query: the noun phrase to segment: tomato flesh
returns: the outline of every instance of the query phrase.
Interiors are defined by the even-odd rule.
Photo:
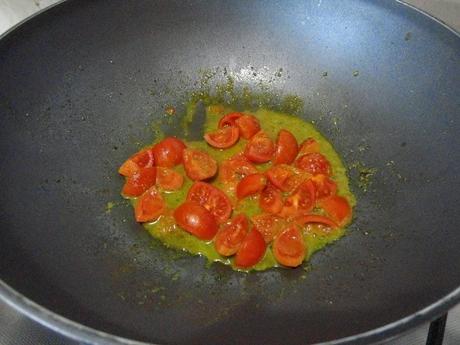
[[[270,214],[260,214],[252,217],[251,219],[253,223],[255,228],[261,233],[264,238],[265,242],[268,244],[273,241],[273,240],[288,224],[285,219],[276,215]]]
[[[261,193],[259,200],[259,205],[262,210],[266,212],[275,214],[281,211],[283,207],[283,199],[281,191],[272,184],[268,183]]]
[[[255,163],[262,163],[267,162],[271,160],[275,151],[275,145],[265,132],[261,131],[254,135],[246,145],[244,153],[247,159]]]
[[[273,164],[291,164],[295,159],[297,155],[298,151],[298,144],[296,139],[292,133],[287,130],[281,129],[278,134],[275,153],[273,159]]]
[[[303,155],[298,158],[295,163],[296,167],[305,171],[313,175],[320,174],[330,175],[331,171],[330,163],[328,161],[322,154],[318,153],[310,153]]]
[[[277,261],[281,264],[288,267],[296,267],[300,265],[304,259],[306,254],[306,249],[305,244],[300,231],[295,226],[291,226],[281,232],[275,239],[273,243],[273,253]]]
[[[157,166],[172,167],[181,163],[182,159],[183,152],[186,147],[184,143],[180,140],[174,137],[169,137],[164,139],[158,143],[153,147],[153,151],[155,162]]]
[[[295,192],[288,197],[285,202],[280,213],[281,216],[288,218],[299,214],[306,213],[310,212],[313,208],[315,204],[315,188],[313,182],[310,180],[308,180],[299,185]]]
[[[335,195],[337,190],[337,186],[335,182],[328,177],[327,175],[322,174],[318,174],[311,177],[311,179],[315,186],[316,194],[316,198],[317,200],[334,195]]]
[[[263,237],[259,231],[253,228],[246,236],[236,254],[234,262],[237,267],[246,268],[253,266],[259,262],[263,257],[265,253],[266,249],[266,244]]]
[[[232,206],[230,200],[224,192],[210,184],[203,182],[195,182],[189,190],[187,197],[187,201],[194,202],[206,208],[215,217],[217,222],[220,223],[224,222],[230,217],[232,210]]]
[[[177,207],[173,214],[176,223],[182,228],[193,235],[203,240],[211,240],[217,232],[218,226],[214,217],[205,207],[193,202],[186,202]]]
[[[236,112],[232,113],[227,114],[221,118],[218,124],[218,128],[223,128],[227,126],[236,126],[236,125],[235,121],[245,114],[237,112]]]
[[[178,190],[182,187],[184,180],[183,176],[179,173],[169,168],[163,167],[157,167],[156,184],[161,188],[167,191],[173,191]]]
[[[319,207],[323,208],[330,217],[337,223],[341,226],[347,223],[351,217],[351,207],[346,199],[343,197],[335,195],[321,200],[318,203]]]
[[[257,173],[258,171],[253,164],[249,162],[243,154],[239,154],[224,161],[220,164],[219,171],[219,180],[224,183],[236,183],[246,176]]]
[[[238,141],[239,137],[239,128],[232,126],[227,126],[221,129],[217,129],[216,131],[210,132],[204,135],[204,138],[208,144],[216,148],[228,148],[234,145]]]
[[[217,162],[208,154],[202,151],[194,149],[188,148],[183,151],[183,162],[186,173],[189,178],[196,181],[208,179],[212,177],[216,174],[217,170]]]
[[[166,204],[161,195],[154,185],[152,186],[140,196],[135,207],[135,218],[137,222],[146,222],[153,221],[165,213],[166,208]]]
[[[318,142],[314,139],[312,138],[308,138],[302,142],[299,148],[299,153],[298,151],[299,156],[305,155],[305,154],[318,152],[320,151],[320,147]]]
[[[235,125],[239,128],[240,136],[245,139],[251,139],[256,133],[260,131],[261,127],[258,119],[252,115],[243,115],[235,120]]]
[[[234,218],[227,224],[226,224],[219,230],[214,239],[214,246],[216,250],[220,255],[225,256],[230,256],[235,254],[241,246],[247,234],[249,227],[249,223],[247,217],[243,214],[239,214]]]
[[[118,171],[121,175],[128,177],[133,175],[138,172],[140,168],[148,167],[152,167],[155,165],[155,161],[152,148],[148,148],[140,151],[135,154],[123,163],[120,167]]]
[[[251,195],[257,194],[263,190],[266,184],[266,178],[264,174],[260,173],[249,175],[243,178],[238,184],[236,188],[236,194],[238,199],[241,199]]]
[[[122,194],[129,197],[134,197],[139,196],[145,192],[148,189],[155,184],[156,180],[156,167],[144,167],[146,168],[141,168],[135,173],[133,175],[126,178],[126,181],[122,190]]]

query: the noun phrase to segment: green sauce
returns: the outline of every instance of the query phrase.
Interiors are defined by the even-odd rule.
[[[346,198],[352,207],[356,203],[354,195],[350,191],[346,170],[337,154],[330,143],[316,130],[312,124],[306,122],[298,117],[261,108],[255,112],[247,111],[259,119],[263,130],[274,140],[281,128],[288,129],[296,138],[299,143],[310,137],[314,138],[320,145],[320,151],[331,163],[333,173],[332,178],[337,184],[338,194]],[[155,222],[143,224],[152,236],[160,240],[168,247],[185,251],[192,254],[205,256],[211,262],[219,262],[229,265],[237,269],[233,264],[233,258],[222,257],[215,250],[212,242],[204,242],[178,227],[171,216],[163,216]],[[303,231],[308,254],[305,261],[315,252],[344,235],[345,229],[341,228],[327,235],[319,235],[313,231]],[[239,142],[231,148],[223,150],[211,147],[204,141],[187,142],[188,146],[202,150],[206,152],[219,162],[231,157],[243,150],[247,141],[240,138]],[[174,168],[186,178],[183,187],[177,192],[162,193],[169,209],[174,209],[183,202],[192,183],[186,176],[182,166]],[[215,130],[222,115],[234,111],[233,109],[219,105],[211,105],[206,108],[206,119],[204,125],[204,132]],[[240,202],[235,210],[234,214],[243,212],[249,217],[262,212],[256,199],[249,197]],[[278,265],[269,246],[264,258],[251,269],[258,270],[264,270]],[[192,122],[195,107],[192,103],[187,108],[186,114],[183,120],[184,128]],[[272,164],[268,163],[256,166],[261,171],[267,170]],[[210,181],[213,185],[223,189],[218,180]],[[321,227],[320,225],[308,225],[309,227],[316,226]],[[132,199],[133,206],[137,200]]]

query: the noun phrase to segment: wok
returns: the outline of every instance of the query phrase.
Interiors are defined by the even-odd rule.
[[[25,22],[0,39],[0,273],[2,298],[37,321],[71,337],[85,342],[131,344],[137,341],[164,344],[290,343],[297,344],[328,342],[359,344],[383,340],[441,315],[460,300],[460,237],[459,224],[460,148],[460,40],[457,34],[441,23],[401,3],[392,1],[220,1],[107,1],[66,1]],[[348,166],[362,165],[377,169],[366,192],[352,168],[352,186],[358,198],[355,221],[344,238],[313,257],[310,265],[292,270],[279,269],[243,275],[217,263],[207,268],[204,259],[174,252],[157,243],[133,221],[132,211],[118,196],[123,181],[115,172],[126,157],[155,138],[150,123],[163,117],[165,105],[175,105],[179,119],[190,92],[200,88],[200,80],[211,72],[213,84],[222,83],[231,75],[237,88],[260,89],[261,84],[281,97],[294,93],[305,101],[301,117],[313,121],[328,136]],[[108,212],[108,202],[116,205]]]

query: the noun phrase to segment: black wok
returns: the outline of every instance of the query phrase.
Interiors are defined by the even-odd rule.
[[[356,344],[382,340],[442,314],[460,300],[460,238],[458,209],[460,194],[460,38],[441,23],[395,1],[221,1],[95,1],[67,1],[29,20],[0,39],[0,279],[0,296],[12,305],[47,326],[82,341],[98,343],[131,343],[115,336],[162,344],[224,344],[228,343],[271,344],[300,344],[331,341]],[[204,70],[214,72],[212,83],[224,82],[229,74],[238,88],[247,85],[256,91],[262,85],[281,96],[295,93],[305,101],[301,116],[315,121],[351,167],[356,161],[377,169],[367,193],[360,188],[355,170],[351,171],[358,200],[355,222],[341,241],[314,256],[310,266],[293,270],[280,269],[250,274],[237,273],[219,264],[206,267],[203,258],[173,253],[150,238],[133,220],[131,210],[118,196],[123,181],[115,172],[120,163],[140,146],[153,140],[151,121],[163,117],[165,105],[175,105],[179,115],[190,92],[199,88]],[[108,202],[116,202],[110,213],[105,209]]]

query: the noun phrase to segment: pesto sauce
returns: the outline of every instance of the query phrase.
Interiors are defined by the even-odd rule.
[[[220,256],[214,248],[212,241],[207,242],[199,239],[185,231],[176,225],[172,216],[172,210],[185,201],[187,193],[193,182],[186,176],[182,165],[174,168],[184,176],[184,184],[180,191],[162,193],[170,212],[154,222],[143,224],[152,236],[160,240],[168,247],[188,252],[192,254],[205,256],[211,262],[220,262],[231,266],[236,270],[241,270],[233,265],[233,257],[229,258]],[[274,141],[280,129],[287,129],[294,135],[299,143],[310,137],[314,138],[320,145],[320,151],[330,162],[333,174],[331,177],[337,184],[338,189],[337,194],[346,198],[352,207],[356,204],[355,198],[349,188],[349,182],[346,174],[346,170],[342,163],[340,158],[331,145],[312,125],[298,117],[261,108],[255,112],[247,111],[259,119],[262,128]],[[322,226],[309,224],[302,231],[307,250],[306,262],[314,252],[335,241],[344,235],[345,228],[337,229],[327,235],[322,234],[314,229]],[[205,151],[220,163],[225,159],[229,158],[244,150],[247,141],[241,138],[239,142],[232,147],[224,150],[211,147],[204,140],[198,141],[186,142],[187,146]],[[222,115],[235,110],[221,105],[211,105],[206,108],[206,119],[204,125],[204,132],[215,130]],[[257,197],[248,197],[237,203],[233,214],[244,213],[249,217],[263,212],[258,205]],[[275,259],[270,246],[266,250],[264,258],[251,269],[262,270],[279,266]],[[183,120],[184,132],[193,120],[195,106],[192,102],[187,107]],[[258,170],[264,171],[271,167],[271,163],[256,165]],[[208,182],[224,190],[226,189],[215,178]],[[232,201],[236,203],[235,194],[226,192]],[[131,203],[135,205],[137,199],[133,198]]]

